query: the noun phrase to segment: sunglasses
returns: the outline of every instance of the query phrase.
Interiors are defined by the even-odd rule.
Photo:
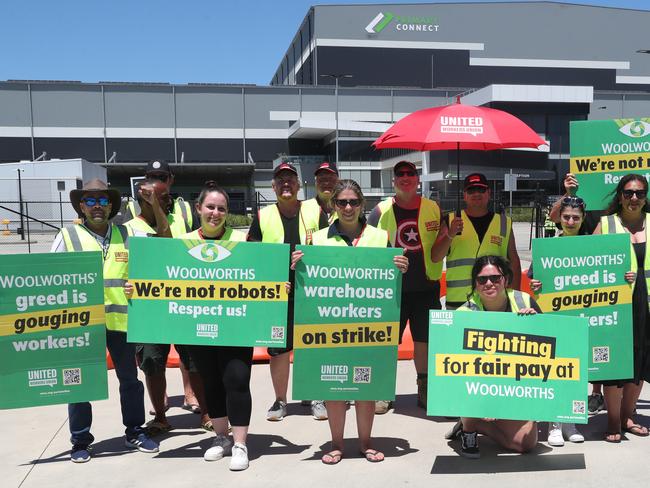
[[[625,199],[631,199],[633,195],[636,195],[636,198],[640,200],[645,199],[647,195],[647,190],[633,190],[627,189],[622,191],[622,194]]]
[[[86,197],[81,199],[81,203],[82,201],[86,206],[90,207],[94,207],[98,202],[101,207],[105,207],[109,205],[110,201],[108,197],[98,197],[100,198],[92,197]]]
[[[478,284],[483,285],[487,284],[488,280],[493,284],[497,284],[498,283],[504,278],[503,275],[497,274],[499,275],[492,275],[478,276],[477,275],[476,280]]]
[[[585,207],[585,203],[583,199],[579,197],[564,197],[562,200],[562,204],[565,205],[574,206]]]
[[[344,208],[348,206],[349,205],[353,208],[355,208],[361,205],[361,199],[335,199],[334,202],[336,206],[340,208]]]
[[[466,193],[471,194],[473,194],[478,193],[483,194],[487,192],[487,188],[483,187],[471,187],[467,189],[466,188]]]
[[[411,170],[405,170],[401,171],[397,171],[395,172],[395,176],[400,177],[413,177],[417,175],[417,174],[415,171]]]

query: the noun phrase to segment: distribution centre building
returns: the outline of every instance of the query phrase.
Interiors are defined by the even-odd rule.
[[[541,150],[469,151],[462,153],[462,175],[475,169],[485,172],[499,196],[506,167],[520,176],[519,201],[531,200],[532,190],[540,186],[548,193],[559,193],[562,178],[569,165],[569,121],[650,116],[650,39],[647,35],[650,11],[545,2],[502,2],[490,3],[337,5],[311,7],[267,86],[196,83],[187,84],[8,80],[0,83],[0,163],[23,160],[83,158],[106,167],[111,184],[128,193],[130,176],[141,176],[146,160],[163,159],[171,163],[176,176],[175,191],[192,199],[205,179],[215,179],[230,192],[235,211],[275,198],[269,186],[274,160],[299,161],[307,196],[313,195],[313,167],[322,160],[338,160],[341,176],[356,179],[372,201],[392,193],[390,168],[398,159],[410,159],[423,169],[426,193],[444,199],[454,187],[450,183],[455,177],[455,155],[445,151],[414,153],[403,150],[374,150],[370,143],[395,121],[417,109],[450,103],[459,95],[462,103],[500,108],[520,117],[550,144]]]

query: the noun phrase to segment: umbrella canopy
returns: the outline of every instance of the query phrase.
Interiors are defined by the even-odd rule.
[[[533,130],[515,116],[500,110],[461,104],[458,98],[457,103],[445,106],[423,109],[412,113],[397,122],[373,143],[375,149],[400,148],[420,151],[439,150],[490,150],[510,148],[536,148],[546,144]]]

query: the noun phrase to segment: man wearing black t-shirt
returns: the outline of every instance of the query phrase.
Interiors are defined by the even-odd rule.
[[[490,192],[485,175],[475,173],[465,177],[463,197],[467,208],[458,216],[450,214],[448,223],[443,220],[440,233],[432,251],[432,259],[436,262],[441,262],[446,257],[447,272],[446,277],[447,292],[446,309],[456,309],[466,301],[471,290],[471,270],[477,257],[487,255],[497,255],[509,260],[514,275],[512,285],[513,289],[520,289],[521,273],[520,259],[517,252],[510,218],[502,214],[496,214],[488,210]]]
[[[318,206],[304,206],[297,196],[300,185],[296,168],[290,163],[283,162],[276,167],[273,174],[272,186],[277,198],[277,204],[266,206],[255,215],[248,234],[248,241],[290,244],[292,253],[297,245],[310,243],[312,233],[328,226],[327,217]],[[285,348],[269,348],[271,376],[276,397],[275,401],[267,413],[267,420],[280,421],[286,416],[287,393],[290,370],[290,352],[293,347],[293,321],[295,272],[290,270],[289,279],[292,284],[289,296]],[[323,421],[326,417],[326,411],[322,402],[316,401],[312,403],[312,412],[315,418]]]
[[[369,224],[388,231],[391,246],[402,248],[409,261],[409,268],[402,280],[400,326],[400,342],[408,320],[414,344],[414,362],[417,375],[418,395],[418,406],[426,408],[427,394],[426,390],[428,363],[428,318],[430,309],[441,309],[439,280],[442,272],[442,264],[431,261],[431,249],[437,238],[440,227],[440,208],[436,203],[417,194],[419,179],[415,165],[408,161],[400,161],[393,167],[395,196],[379,203],[373,210],[368,219]],[[376,413],[385,413],[390,407],[390,402],[377,402]]]

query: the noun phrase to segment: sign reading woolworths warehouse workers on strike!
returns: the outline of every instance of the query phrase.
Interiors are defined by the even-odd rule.
[[[106,343],[102,266],[101,254],[97,252],[30,254],[0,256],[0,408],[13,408],[82,402],[107,398]]]
[[[144,238],[130,239],[130,262],[129,279],[134,285],[134,293],[129,308],[128,340],[132,342],[235,346],[265,346],[284,347],[286,343],[287,295],[285,285],[288,279],[289,246],[285,244],[268,244],[240,242]]]
[[[601,210],[606,208],[621,177],[629,173],[638,173],[650,180],[650,117],[639,119],[621,119],[598,121],[575,121],[570,123],[570,171],[575,174],[579,184],[578,195],[586,201],[587,210]]]
[[[542,315],[520,316],[512,313],[430,310],[429,370],[428,379],[429,391],[445,392],[439,395],[428,395],[427,414],[437,416],[454,416],[559,422],[587,423],[586,399],[587,395],[587,319],[572,317]]]
[[[393,262],[393,257],[401,253],[402,249],[353,247],[298,246],[305,254],[296,267],[293,394],[294,399],[315,398],[326,400],[392,400],[395,394],[397,351],[399,333],[401,274]]]

